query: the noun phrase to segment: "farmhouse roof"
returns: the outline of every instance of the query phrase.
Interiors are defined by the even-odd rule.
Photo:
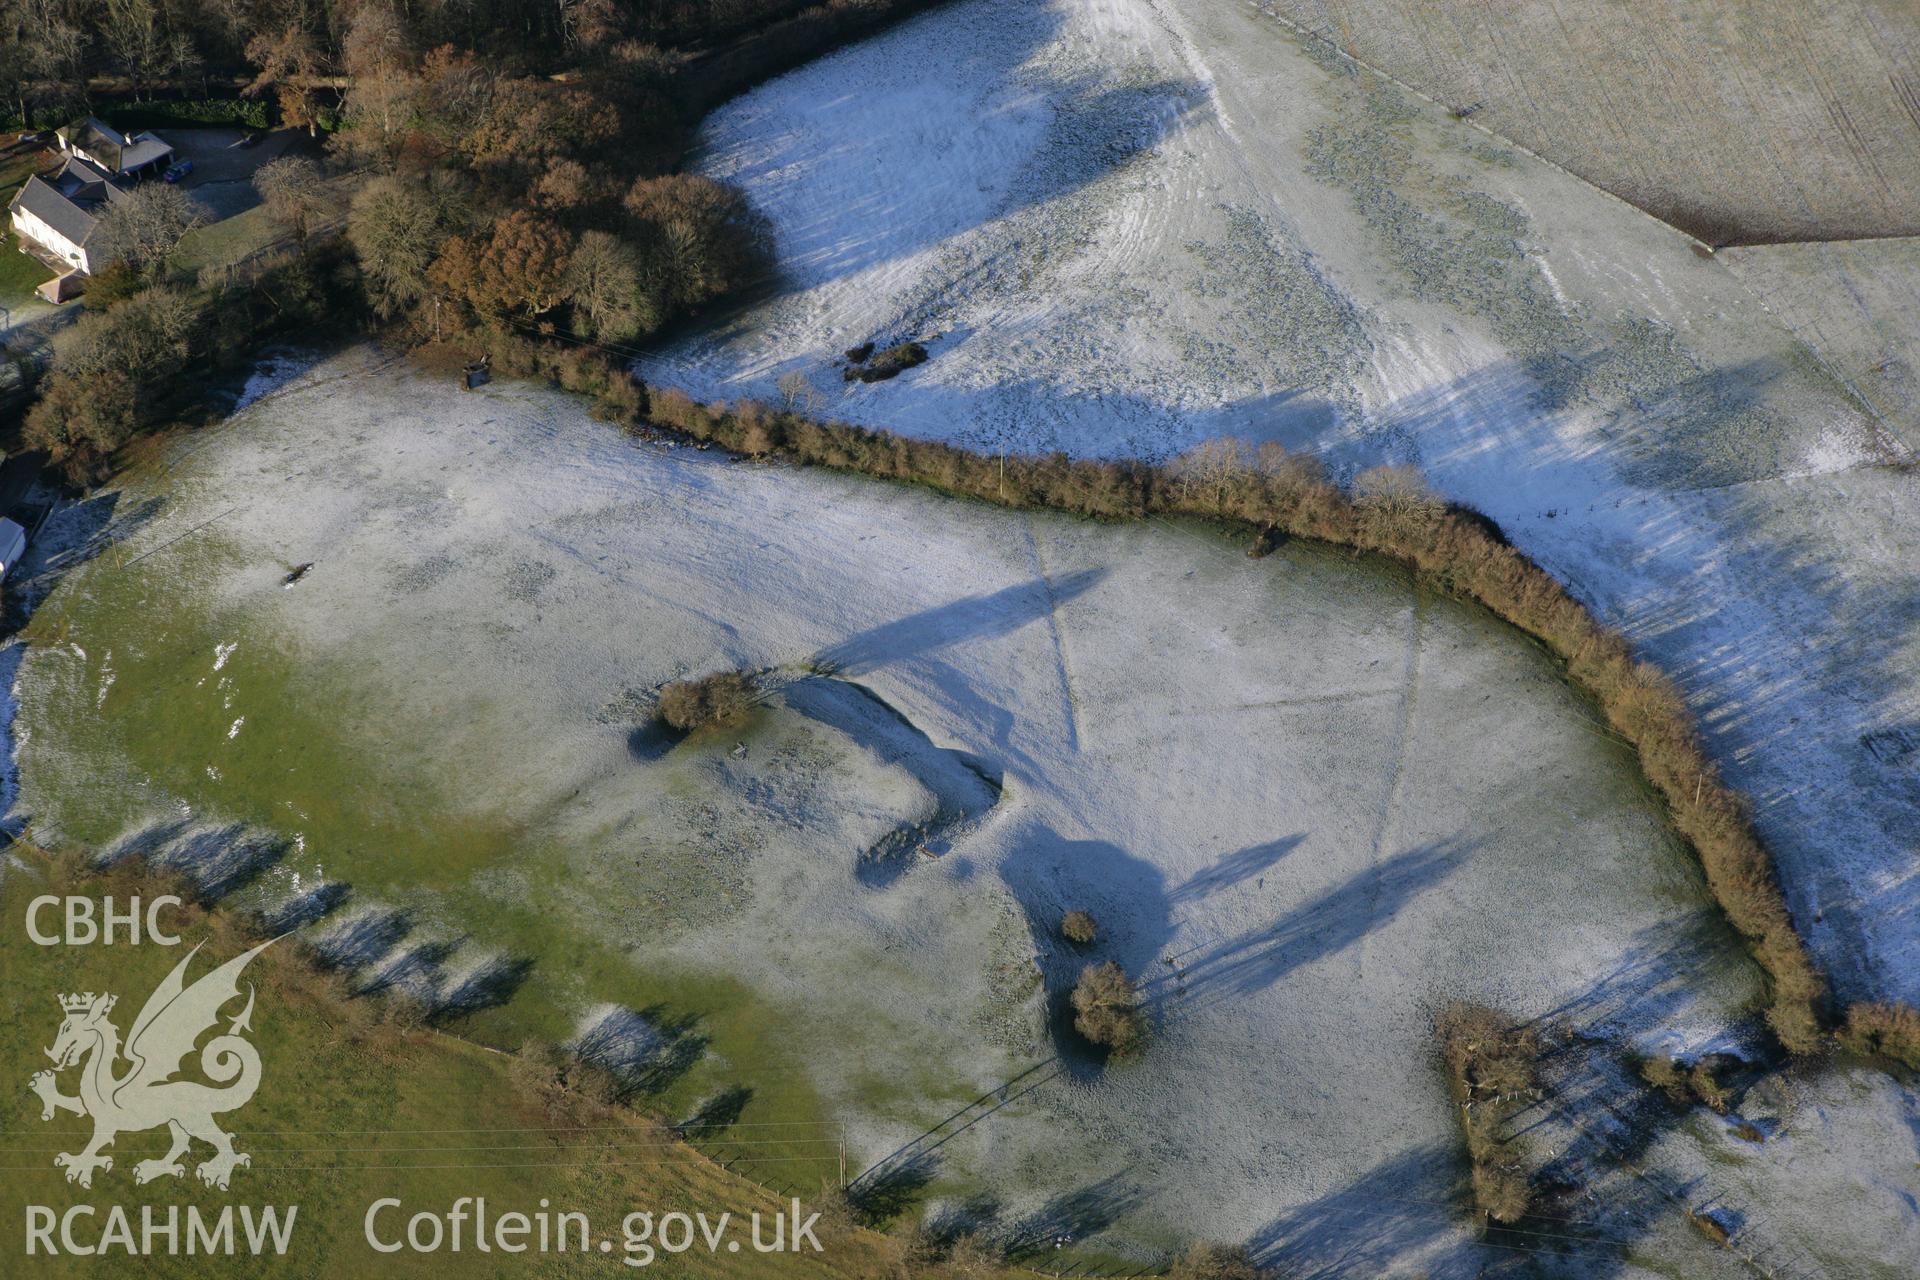
[[[83,151],[117,170],[129,167],[122,162],[122,154],[128,143],[128,138],[96,117],[89,116],[60,128],[57,132],[71,147]]]
[[[69,150],[83,152],[115,174],[132,171],[172,155],[174,148],[152,131],[144,131],[130,136],[120,132],[96,117],[88,116],[56,130]]]
[[[10,204],[9,209],[22,208],[74,245],[84,244],[97,225],[99,216],[107,206],[125,197],[125,193],[99,169],[77,158],[70,158],[51,181],[31,176]]]
[[[144,132],[131,138],[122,151],[119,167],[122,171],[136,169],[172,154],[174,148],[152,132]]]

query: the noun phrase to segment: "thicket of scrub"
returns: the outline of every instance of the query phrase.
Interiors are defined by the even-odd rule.
[[[738,727],[746,723],[755,705],[755,687],[750,677],[740,672],[718,672],[702,677],[672,682],[660,689],[658,715],[670,728],[684,732],[696,732],[708,729]]]
[[[1486,1006],[1459,1002],[1444,1009],[1434,1023],[1440,1056],[1469,1157],[1473,1199],[1481,1211],[1494,1220],[1508,1225],[1524,1219],[1533,1201],[1525,1142],[1502,1132],[1513,1115],[1537,1095],[1537,1061],[1541,1052],[1539,1033]]]

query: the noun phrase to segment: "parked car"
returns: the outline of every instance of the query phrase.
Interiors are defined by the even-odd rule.
[[[16,565],[24,553],[27,543],[26,530],[12,519],[0,518],[0,580],[4,578]]]
[[[192,160],[180,160],[166,169],[162,175],[164,181],[170,183],[177,183],[193,172],[194,165]]]

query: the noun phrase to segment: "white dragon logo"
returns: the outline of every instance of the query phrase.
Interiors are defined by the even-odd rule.
[[[45,1052],[56,1066],[33,1076],[29,1086],[42,1099],[44,1121],[60,1110],[93,1118],[93,1138],[81,1152],[56,1154],[53,1165],[66,1170],[66,1180],[90,1188],[95,1170],[112,1171],[113,1159],[100,1153],[120,1134],[167,1125],[172,1143],[165,1156],[135,1164],[136,1184],[186,1172],[180,1160],[196,1137],[214,1147],[216,1153],[195,1168],[200,1181],[225,1190],[235,1167],[250,1164],[250,1156],[234,1151],[231,1137],[212,1118],[241,1108],[254,1096],[262,1076],[259,1054],[240,1034],[249,1030],[255,996],[249,983],[245,1009],[230,1021],[228,1032],[210,1039],[199,1054],[200,1071],[222,1088],[174,1077],[205,1031],[217,1025],[221,1008],[239,995],[238,975],[272,940],[232,959],[187,987],[183,975],[200,946],[196,946],[155,989],[134,1021],[122,1050],[118,1029],[107,1019],[118,997],[90,992],[59,997],[65,1016],[53,1046]],[[55,1075],[82,1062],[77,1097],[59,1094]],[[122,1056],[132,1065],[121,1075],[115,1072]]]

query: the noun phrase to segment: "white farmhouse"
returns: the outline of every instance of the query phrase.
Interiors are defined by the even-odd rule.
[[[79,277],[96,272],[108,264],[107,257],[92,239],[102,214],[110,204],[125,197],[125,185],[162,171],[173,162],[175,148],[150,131],[128,136],[91,116],[57,130],[56,139],[67,160],[58,173],[49,178],[30,177],[8,206],[13,231],[42,257],[64,263],[71,270],[52,283],[54,300],[60,300],[70,287],[78,289]]]
[[[43,251],[82,273],[92,273],[107,265],[107,258],[90,242],[107,207],[127,195],[106,173],[78,157],[71,157],[53,178],[30,177],[9,205],[12,229],[24,241],[30,241]]]

